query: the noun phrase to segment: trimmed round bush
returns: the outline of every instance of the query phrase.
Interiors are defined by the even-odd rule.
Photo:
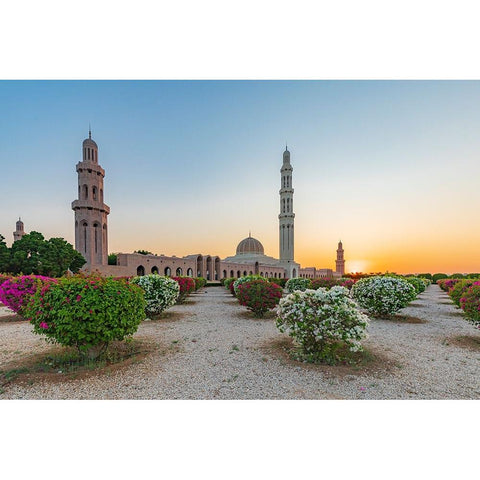
[[[350,299],[348,290],[344,287],[335,286],[328,290],[321,288],[316,290],[296,291],[281,299],[277,311],[277,327],[281,332],[285,332],[294,339],[300,350],[299,359],[312,362],[324,362],[333,364],[344,358],[341,353],[343,346],[354,353],[363,350],[360,341],[367,337],[368,317],[360,312],[356,304]]]
[[[337,279],[331,278],[319,278],[311,280],[311,287],[308,287],[315,290],[319,288],[324,288],[329,289],[333,287],[334,286],[338,285],[338,283]]]
[[[467,280],[461,280],[454,285],[448,292],[449,295],[453,302],[458,306],[460,306],[460,300],[472,285],[480,285],[480,281],[477,279],[471,279]]]
[[[286,283],[289,280],[286,278],[277,278],[271,277],[267,279],[272,283],[274,283],[284,288]]]
[[[259,318],[263,317],[266,312],[276,307],[281,299],[284,290],[278,285],[265,280],[256,279],[250,281],[241,283],[238,287],[237,291],[237,295],[240,305],[247,307],[247,309],[253,312],[255,316]]]
[[[193,279],[195,283],[195,290],[197,290],[205,286],[207,282],[205,278],[201,277],[194,277]]]
[[[17,314],[23,315],[23,310],[31,296],[34,295],[39,286],[58,281],[49,277],[34,275],[23,276],[11,277],[3,282],[0,286],[0,301]]]
[[[239,286],[240,285],[245,282],[248,282],[252,280],[260,280],[265,281],[265,278],[264,278],[259,275],[248,275],[239,278],[234,281],[233,284],[234,295],[236,296],[238,294],[238,290]]]
[[[226,278],[224,281],[224,287],[228,290],[230,291],[230,285],[233,284],[236,279],[233,277],[229,278]]]
[[[107,347],[110,342],[116,340],[120,341],[136,332],[139,324],[144,318],[145,303],[142,289],[125,281],[117,281],[112,278],[90,277],[84,278],[76,276],[60,278],[57,283],[52,282],[42,285],[31,298],[24,310],[34,328],[34,333],[46,336],[48,341],[66,346],[76,347],[81,354],[93,359],[99,356]]]
[[[293,278],[288,280],[285,285],[286,290],[290,293],[294,292],[295,291],[304,291],[311,288],[311,284],[312,284],[311,280],[307,278],[303,278],[297,277],[299,278]]]
[[[476,328],[480,329],[480,285],[471,285],[468,289],[463,295],[460,301],[460,307],[464,310],[467,320],[471,322]]]
[[[437,283],[438,280],[443,279],[448,279],[448,275],[443,273],[437,273],[432,276],[432,281],[433,283]]]
[[[139,286],[143,289],[146,303],[145,312],[147,316],[156,315],[161,313],[166,309],[174,305],[175,304],[180,293],[180,287],[178,283],[171,278],[154,274],[134,277],[130,282],[131,283]]]
[[[195,282],[193,278],[186,276],[180,276],[176,277],[170,277],[178,283],[180,288],[179,295],[177,299],[177,303],[181,303],[185,300],[187,296],[195,290]]]
[[[424,292],[426,288],[425,282],[420,278],[416,277],[405,277],[404,279],[414,287],[417,295]]]
[[[362,308],[364,308],[371,314],[377,316],[386,315],[390,315],[395,313],[416,298],[416,293],[414,287],[407,281],[401,278],[394,277],[374,276],[376,277],[365,278],[358,281],[352,288],[352,296]]]

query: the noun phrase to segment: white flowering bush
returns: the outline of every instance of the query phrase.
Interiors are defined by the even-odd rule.
[[[236,296],[238,293],[238,287],[243,283],[248,282],[252,280],[262,280],[267,281],[265,278],[259,275],[249,275],[238,278],[234,281],[233,286],[234,291]]]
[[[149,275],[134,277],[130,282],[140,286],[144,291],[144,295],[146,303],[145,313],[149,316],[159,314],[176,303],[178,297],[180,292],[180,288],[178,282],[168,277],[160,276],[157,274],[149,274]]]
[[[295,340],[299,348],[298,358],[304,361],[317,362],[324,362],[333,364],[346,358],[341,354],[347,346],[347,351],[356,352],[362,351],[361,340],[367,337],[368,317],[360,311],[354,301],[349,298],[349,291],[345,287],[335,286],[328,290],[322,287],[316,290],[307,289],[304,292],[297,290],[280,300],[277,310],[277,327],[281,332],[285,332]]]
[[[299,291],[306,291],[304,290],[309,289],[312,287],[312,283],[310,279],[306,278],[302,278],[298,277],[299,278],[292,278],[287,281],[285,285],[285,287],[289,293],[291,293],[298,290]]]
[[[402,278],[379,276],[364,278],[358,281],[352,288],[352,296],[362,308],[364,308],[371,314],[377,316],[386,315],[390,315],[395,313],[416,298],[417,294],[415,288],[407,281]]]

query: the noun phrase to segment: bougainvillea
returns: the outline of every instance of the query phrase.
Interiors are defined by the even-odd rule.
[[[460,300],[460,307],[464,310],[467,320],[471,322],[475,327],[480,329],[480,285],[471,285],[468,289],[463,295]]]
[[[248,275],[239,278],[234,281],[233,284],[234,295],[236,296],[238,294],[238,290],[239,286],[240,285],[245,282],[248,282],[252,280],[259,280],[266,281],[264,277],[262,277],[259,275]]]
[[[319,288],[324,288],[329,289],[333,287],[334,286],[338,285],[338,280],[333,278],[319,278],[311,280],[311,287],[308,287],[315,290]]]
[[[48,277],[33,275],[24,276],[12,277],[4,281],[0,286],[0,301],[6,306],[16,313],[23,315],[23,310],[28,300],[36,291],[39,285],[55,282],[58,280]]]
[[[178,283],[180,288],[179,295],[177,299],[177,303],[182,303],[189,294],[195,291],[195,282],[193,278],[184,276],[180,276],[176,277],[170,277]]]
[[[453,302],[458,306],[460,306],[460,300],[472,285],[480,285],[480,281],[477,279],[463,279],[458,282],[450,289],[448,293]]]
[[[299,291],[304,291],[311,288],[311,280],[307,278],[303,278],[297,277],[299,278],[293,278],[288,280],[285,285],[286,290],[290,293],[291,293],[298,290]]]
[[[23,311],[34,327],[34,333],[46,336],[48,341],[66,346],[74,346],[84,355],[93,358],[99,356],[106,348],[111,341],[120,340],[136,332],[139,324],[145,317],[144,313],[145,303],[142,289],[124,281],[117,281],[112,278],[74,276],[45,284],[39,287]]]
[[[366,309],[370,314],[378,316],[383,315],[391,315],[407,305],[416,298],[416,293],[414,287],[405,280],[401,278],[381,276],[360,279],[352,288],[352,295],[361,307]]]
[[[254,313],[255,316],[261,318],[269,310],[273,309],[279,302],[282,296],[283,290],[279,285],[270,282],[263,279],[257,279],[245,282],[244,282],[239,285],[237,291],[237,295],[240,305],[245,306]]]
[[[144,291],[146,305],[145,312],[147,316],[160,314],[166,309],[174,305],[176,302],[180,292],[179,284],[174,280],[168,277],[157,275],[159,274],[151,274],[147,275],[135,277],[129,283],[139,285]]]
[[[300,348],[299,358],[305,361],[335,363],[342,359],[341,350],[345,346],[352,352],[362,351],[360,341],[367,337],[368,317],[360,312],[355,303],[348,297],[349,293],[345,287],[335,286],[328,290],[321,288],[316,290],[296,291],[281,299],[277,311],[277,327],[281,332],[285,332],[292,337]]]
[[[224,287],[229,291],[230,291],[230,287],[236,279],[233,277],[229,278],[224,279]]]

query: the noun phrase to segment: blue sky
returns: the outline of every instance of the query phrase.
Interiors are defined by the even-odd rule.
[[[109,220],[109,250],[126,252],[143,247],[158,253],[182,255],[200,252],[229,256],[249,230],[264,243],[267,255],[278,255],[277,229],[279,173],[285,141],[289,143],[294,171],[296,225],[296,256],[303,266],[333,267],[336,241],[343,239],[347,260],[366,270],[480,270],[480,257],[472,246],[478,238],[476,195],[480,170],[480,83],[455,81],[0,81],[0,152],[2,187],[0,231],[10,243],[17,215],[23,216],[27,231],[38,230],[48,236],[62,236],[73,243],[73,213],[69,207],[77,188],[75,166],[81,155],[81,144],[92,124],[92,135],[99,146],[99,163],[106,169],[105,200],[112,210]],[[454,243],[459,247],[447,258],[440,254]],[[462,205],[452,200],[462,198]]]

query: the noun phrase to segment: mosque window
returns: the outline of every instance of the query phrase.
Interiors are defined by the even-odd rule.
[[[87,185],[83,185],[84,197],[84,199],[88,199],[88,187]]]
[[[180,276],[184,274],[183,273],[182,268],[178,267],[176,270],[176,276]]]
[[[100,201],[103,202],[103,189],[100,189]]]
[[[94,186],[93,185],[92,192],[93,200],[97,200],[97,188]]]
[[[98,253],[98,224],[94,224],[94,241],[95,253]]]

